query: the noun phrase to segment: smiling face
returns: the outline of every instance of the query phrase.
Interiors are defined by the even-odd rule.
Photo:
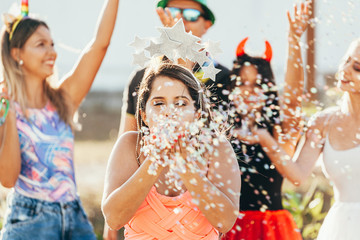
[[[34,77],[43,80],[52,75],[54,71],[54,66],[57,55],[54,49],[54,44],[50,32],[48,28],[42,25],[40,25],[35,31],[28,39],[20,50],[21,51],[13,53],[13,57],[18,61],[21,59],[23,61],[22,70],[25,77]]]
[[[352,93],[360,93],[360,40],[356,40],[358,41],[353,42],[350,46],[345,57],[343,64],[340,65],[337,75],[338,81],[337,85],[341,90],[346,91]]]
[[[145,114],[142,114],[143,121],[147,124],[150,129],[157,125],[158,119],[165,119],[170,118],[182,124],[189,122],[193,122],[195,119],[195,110],[194,102],[185,84],[178,80],[173,79],[165,76],[158,76],[152,84],[151,89],[150,95],[146,103],[145,108]]]

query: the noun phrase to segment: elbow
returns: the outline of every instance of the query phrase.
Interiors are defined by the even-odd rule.
[[[106,53],[110,45],[110,40],[108,41],[94,41],[92,45],[92,47],[93,47],[101,51],[102,52]]]
[[[237,216],[231,218],[225,219],[227,220],[222,223],[219,223],[218,226],[215,227],[218,231],[225,234],[226,233],[230,231],[233,227],[236,222]]]
[[[114,219],[114,218],[110,216],[105,216],[104,214],[105,221],[108,226],[113,230],[117,230],[116,231],[120,230],[123,226],[125,224],[120,224],[118,220],[119,219]]]
[[[288,177],[287,178],[294,186],[298,187],[303,184],[303,183],[305,179],[301,177],[295,177],[297,178],[291,177],[293,178]]]
[[[228,232],[233,228],[236,223],[237,218],[239,217],[239,213],[238,209],[236,210],[234,210],[233,213],[229,214],[226,215],[221,222],[214,227],[220,232],[224,234]]]
[[[1,180],[1,185],[6,188],[13,188],[15,186],[16,182],[16,180]]]
[[[6,188],[13,188],[16,184],[18,177],[19,173],[15,174],[14,174],[10,176],[6,176],[5,178],[1,178],[0,181],[2,186]]]
[[[100,47],[101,50],[106,53],[110,45],[110,41],[108,42],[104,42]]]
[[[295,180],[293,181],[291,181],[294,186],[299,187],[301,184],[302,186],[303,181]]]
[[[102,212],[106,223],[110,228],[114,230],[118,230],[122,228],[125,224],[122,220],[124,219],[122,216],[122,214],[120,214],[114,211],[105,205],[103,205],[102,208]]]

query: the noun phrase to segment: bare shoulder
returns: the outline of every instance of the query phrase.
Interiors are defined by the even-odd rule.
[[[312,116],[308,122],[307,127],[307,134],[311,134],[315,133],[316,135],[324,137],[325,136],[328,129],[329,124],[332,117],[339,113],[339,107],[335,106],[337,107],[330,107],[316,113]]]
[[[138,139],[138,135],[139,135],[137,131],[128,131],[119,136],[118,140],[116,141],[115,146],[124,148],[128,148],[128,147],[132,148],[137,145],[136,144]]]
[[[130,132],[126,132],[120,136],[114,145],[111,154],[110,159],[118,162],[120,160],[121,162],[125,160],[125,159],[129,159],[136,158],[137,145],[138,137],[138,132],[134,131],[128,131]]]
[[[311,116],[311,117],[308,123],[308,127],[324,127],[329,122],[330,118],[338,112],[339,112],[339,107],[335,106],[334,107],[330,107],[318,112]]]
[[[126,132],[119,137],[113,148],[109,158],[107,170],[107,179],[114,179],[118,182],[123,182],[133,174],[137,170],[138,166],[136,158],[136,152],[137,132]]]

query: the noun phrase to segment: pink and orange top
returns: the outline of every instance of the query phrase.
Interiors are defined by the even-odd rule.
[[[132,219],[125,226],[125,239],[128,240],[166,240],[218,240],[219,236],[219,232],[211,225],[195,204],[191,201],[192,199],[191,195],[188,191],[176,197],[170,197],[159,194],[156,190],[155,186],[153,186],[144,201],[139,208]]]

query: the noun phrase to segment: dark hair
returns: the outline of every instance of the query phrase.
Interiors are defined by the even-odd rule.
[[[272,129],[275,124],[279,124],[279,114],[280,110],[277,91],[274,89],[276,85],[270,63],[266,60],[260,57],[254,57],[244,54],[238,57],[234,61],[234,65],[230,75],[231,79],[231,82],[229,90],[230,92],[237,86],[238,82],[242,80],[239,77],[242,68],[248,64],[255,66],[260,76],[260,82],[256,82],[259,87],[267,86],[268,91],[267,89],[264,93],[267,97],[265,104],[261,110],[262,120],[259,124],[262,127],[266,127],[272,134]],[[231,119],[231,123],[241,127],[241,121],[236,121],[236,122]],[[239,115],[235,117],[240,117]]]
[[[167,62],[163,62],[154,64],[147,69],[144,76],[139,88],[138,93],[137,110],[136,115],[137,123],[139,128],[146,125],[141,118],[141,111],[145,113],[145,107],[150,95],[152,88],[153,83],[159,76],[163,76],[171,78],[182,82],[187,88],[191,97],[194,101],[194,105],[197,110],[201,111],[202,117],[207,118],[209,123],[211,117],[209,100],[205,96],[203,89],[200,83],[196,78],[190,71],[183,67],[166,61]]]

